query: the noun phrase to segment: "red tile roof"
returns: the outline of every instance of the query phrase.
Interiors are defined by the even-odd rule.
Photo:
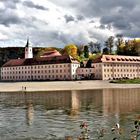
[[[54,51],[48,51],[46,52],[42,55],[39,57],[50,57],[57,56],[61,56],[61,54],[56,50],[52,50]]]
[[[128,56],[114,55],[102,55],[102,56],[92,61],[93,63],[108,62],[117,62],[122,63],[120,62],[125,63],[127,63],[125,62],[130,63],[140,63],[140,57],[138,56]]]
[[[3,65],[2,67],[6,67],[17,66],[34,65],[40,65],[49,64],[53,64],[68,63],[80,63],[73,58],[67,55],[63,56],[61,56],[49,57],[45,58],[47,57],[40,58],[36,58],[22,59],[14,59],[10,60]]]

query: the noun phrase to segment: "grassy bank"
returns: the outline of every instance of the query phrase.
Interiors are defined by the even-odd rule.
[[[113,80],[109,82],[112,83],[117,83],[120,84],[118,83],[127,84],[140,84],[140,79],[123,79],[119,80]]]

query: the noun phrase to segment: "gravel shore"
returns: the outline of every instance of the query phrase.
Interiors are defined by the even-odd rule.
[[[91,81],[62,81],[44,82],[0,82],[0,92],[15,92],[24,90],[25,86],[26,87],[26,91],[49,91],[72,90],[76,90],[97,89],[114,88],[140,88],[140,84],[117,84],[109,83],[109,81],[95,80]]]

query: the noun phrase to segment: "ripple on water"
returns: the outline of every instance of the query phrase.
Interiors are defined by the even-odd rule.
[[[17,93],[11,94],[5,93],[0,94],[0,139],[4,140],[60,140],[64,140],[65,136],[72,136],[76,139],[79,135],[81,133],[80,124],[84,121],[88,123],[90,131],[91,139],[97,140],[97,129],[104,128],[110,132],[111,127],[116,123],[120,123],[121,127],[129,133],[133,126],[133,121],[139,116],[140,112],[140,89],[131,90],[123,89],[115,90],[109,89],[111,90],[97,90],[93,91],[89,90],[85,91],[66,91],[50,93],[30,93],[26,95],[27,96]],[[108,133],[104,139],[105,140],[112,140],[113,136]],[[124,140],[128,139],[128,135],[126,133]]]

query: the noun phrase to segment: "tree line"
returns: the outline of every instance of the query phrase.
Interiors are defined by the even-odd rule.
[[[86,60],[91,60],[96,58],[102,55],[103,54],[110,54],[125,55],[136,56],[140,56],[140,39],[125,40],[123,36],[124,35],[119,34],[114,37],[115,36],[110,36],[105,42],[101,44],[100,42],[94,42],[92,41],[88,43],[83,45],[69,44],[65,46],[63,47],[65,48],[47,47],[34,47],[33,49],[34,57],[39,57],[45,53],[45,52],[50,51],[57,50],[60,54],[65,55],[69,55],[73,57],[79,61],[80,62],[82,62]],[[24,47],[9,47],[5,48],[0,48],[0,66],[2,65],[10,59],[13,59],[24,58]]]
[[[111,36],[106,40],[104,45],[105,47],[103,49],[103,54],[112,54],[123,55],[136,56],[140,56],[140,39],[136,39],[126,40],[123,38],[123,35],[119,34],[117,35],[116,36],[116,37]]]

